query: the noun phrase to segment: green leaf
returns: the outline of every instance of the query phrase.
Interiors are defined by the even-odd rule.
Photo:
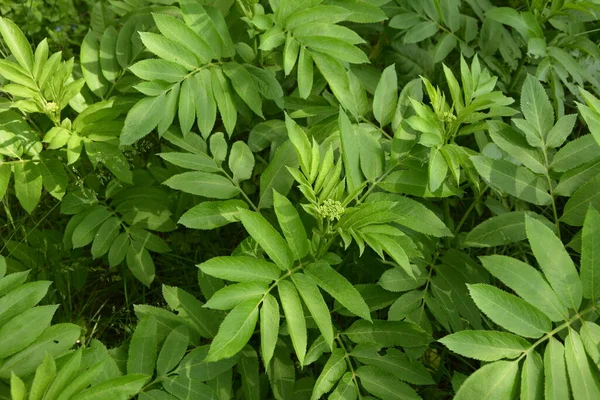
[[[297,169],[299,163],[297,155],[293,145],[290,141],[287,141],[277,149],[273,158],[266,169],[262,173],[260,179],[260,193],[259,208],[265,208],[273,205],[273,192],[274,190],[283,195],[288,193],[294,181],[294,179],[287,168]]]
[[[342,150],[342,154],[346,175],[346,183],[348,187],[348,192],[353,193],[359,188],[363,180],[360,168],[358,135],[345,112],[340,109],[338,122],[340,131],[340,138]]]
[[[113,267],[121,263],[126,257],[127,251],[129,247],[130,240],[126,232],[122,232],[112,243],[109,250],[108,254],[109,266]]]
[[[197,94],[195,99],[198,128],[204,138],[208,137],[212,131],[216,120],[217,106],[213,91],[211,74],[209,70],[203,69],[194,75],[191,79],[194,79],[194,92]]]
[[[99,51],[101,71],[106,79],[111,82],[115,82],[121,70],[117,60],[115,51],[118,37],[118,32],[114,26],[109,26],[104,32],[100,40],[100,51]]]
[[[197,332],[201,337],[208,338],[213,338],[217,332],[218,326],[220,319],[218,315],[214,311],[208,310],[202,307],[202,303],[192,295],[180,288],[163,285],[162,292],[166,302],[172,310],[176,311],[178,315],[182,320],[193,332]]]
[[[569,385],[567,381],[567,374],[565,360],[565,350],[563,346],[558,340],[553,337],[550,337],[544,353],[544,373],[546,378],[545,381],[544,398],[553,400],[566,399],[570,398],[569,393]]]
[[[175,375],[168,378],[164,381],[163,386],[168,392],[174,395],[178,399],[192,399],[207,400],[216,398],[216,394],[212,388],[199,380],[183,375]]]
[[[97,142],[86,142],[85,146],[86,152],[91,161],[95,164],[100,163],[104,164],[110,172],[122,182],[130,184],[132,183],[132,174],[129,163],[124,155],[117,147],[107,143]]]
[[[547,182],[541,178],[536,176],[526,168],[516,166],[505,160],[494,160],[485,156],[472,156],[471,160],[478,172],[487,183],[493,187],[526,201],[539,205],[548,205],[551,201],[551,197],[548,193]]]
[[[484,284],[473,284],[468,286],[471,296],[478,307],[493,321],[499,325],[512,332],[525,337],[538,338],[552,329],[552,324],[549,318],[536,308],[514,295],[505,292],[492,286]]]
[[[598,154],[600,147],[589,133],[574,140],[570,141],[556,153],[552,160],[551,167],[554,171],[561,172],[567,171],[575,168],[588,162],[598,160]]]
[[[281,400],[291,399],[295,384],[295,365],[290,356],[286,347],[280,347],[276,350],[275,355],[270,364],[266,367],[267,373],[275,399]]]
[[[244,209],[248,208],[247,203],[241,200],[227,200],[214,202],[206,201],[201,203],[185,212],[177,222],[189,228],[196,229],[209,230],[229,224],[237,221],[238,209]]]
[[[424,385],[433,384],[434,382],[430,374],[420,361],[411,361],[407,355],[396,349],[388,348],[385,355],[380,355],[381,345],[370,345],[366,344],[357,346],[352,350],[351,355],[362,363],[378,368],[399,379],[413,384]]]
[[[82,72],[86,83],[90,90],[97,96],[101,98],[105,95],[108,89],[108,83],[102,74],[102,70],[100,64],[100,59],[99,54],[100,46],[99,39],[96,33],[89,29],[81,45],[80,59]]]
[[[543,392],[544,376],[543,367],[544,365],[541,357],[536,351],[527,354],[523,367],[521,377],[521,399],[528,399],[535,400],[543,398]]]
[[[223,73],[222,69],[218,68],[211,68],[211,82],[214,99],[215,99],[224,125],[227,133],[231,137],[237,121],[237,111],[233,97],[231,88]]]
[[[26,387],[24,382],[16,375],[12,373],[10,381],[11,393],[11,400],[25,400],[26,396]]]
[[[369,61],[368,58],[363,51],[353,45],[348,43],[344,40],[333,37],[319,36],[302,36],[297,38],[302,44],[314,51],[317,51],[335,58],[342,61],[354,64],[366,63]]]
[[[241,182],[250,179],[254,170],[255,162],[254,155],[246,143],[242,141],[236,141],[231,147],[228,164],[230,169],[233,173],[233,179],[237,182]]]
[[[404,44],[418,43],[434,35],[438,32],[439,28],[435,22],[431,21],[423,21],[425,22],[420,22],[407,30],[404,36]]]
[[[274,205],[274,209],[283,234],[293,254],[295,260],[300,260],[308,254],[310,246],[304,226],[297,211],[289,199],[275,191],[273,193]]]
[[[366,320],[371,321],[369,308],[360,294],[346,278],[333,269],[324,261],[318,261],[307,266],[304,271],[308,276],[314,280],[316,284],[337,300],[346,308],[353,313]]]
[[[42,157],[42,162],[38,163],[39,170],[42,176],[44,188],[54,197],[59,200],[60,200],[64,197],[68,183],[68,178],[62,162],[58,159]]]
[[[264,118],[262,111],[262,100],[259,94],[258,88],[250,73],[241,65],[237,63],[222,63],[222,69],[225,74],[230,80],[235,91],[254,113],[263,118]]]
[[[536,77],[528,74],[524,82],[521,93],[521,109],[523,114],[526,119],[535,129],[535,136],[525,132],[527,135],[527,140],[530,145],[536,147],[544,147],[548,133],[552,127],[554,122],[554,111],[546,93],[543,87]]]
[[[79,223],[73,232],[72,239],[73,248],[79,248],[87,245],[91,243],[100,227],[104,222],[112,216],[112,213],[106,208],[102,206],[95,206],[91,211],[86,214],[81,223]]]
[[[264,298],[262,307],[260,313],[261,350],[262,359],[265,366],[268,366],[274,354],[279,335],[280,312],[278,303],[274,296],[270,294],[266,294]]]
[[[131,145],[140,139],[146,136],[157,126],[161,119],[166,105],[166,96],[164,94],[154,97],[146,97],[137,102],[129,111],[126,118],[120,138],[120,145]]]
[[[33,65],[34,61],[33,54],[31,47],[25,36],[18,26],[12,21],[6,18],[0,18],[0,32],[6,44],[17,61],[25,70],[31,74],[33,71]]]
[[[281,304],[286,318],[287,325],[292,341],[293,346],[300,363],[303,364],[307,345],[307,335],[306,324],[301,302],[295,287],[289,280],[284,280],[279,282],[277,286]]]
[[[534,173],[543,174],[547,174],[547,169],[542,150],[530,147],[523,135],[518,132],[509,125],[498,121],[488,121],[488,125],[490,136],[494,142],[503,150],[522,163]]]
[[[600,383],[597,376],[597,370],[595,366],[591,365],[585,351],[580,337],[578,333],[572,329],[569,329],[569,333],[565,340],[565,356],[567,369],[573,393],[573,397],[577,399],[595,399],[600,398]]]
[[[484,361],[496,361],[505,358],[516,358],[531,347],[530,343],[518,336],[509,333],[490,331],[469,331],[465,330],[446,336],[439,341],[454,352],[464,356]]]
[[[263,282],[270,283],[279,278],[281,270],[275,264],[254,258],[243,256],[231,256],[229,257],[215,257],[201,264],[196,265],[204,272],[209,275],[228,280],[238,282]]]
[[[429,183],[429,190],[434,192],[440,188],[445,180],[447,176],[448,170],[448,165],[442,153],[438,148],[432,147],[430,151],[429,162],[428,167]]]
[[[391,346],[416,347],[426,345],[431,342],[430,336],[418,326],[410,322],[398,321],[373,320],[372,323],[365,320],[358,320],[349,328],[344,333],[350,340],[358,344],[377,344],[383,346]]]
[[[386,290],[393,292],[401,292],[416,289],[426,283],[426,276],[419,276],[415,277],[408,275],[405,271],[400,268],[392,268],[385,271],[380,278],[378,284]]]
[[[21,205],[27,212],[31,214],[37,205],[41,197],[42,191],[42,183],[43,179],[38,167],[32,163],[17,163],[13,165],[13,171],[15,194]]]
[[[305,46],[301,46],[299,55],[298,64],[298,70],[297,74],[298,88],[299,94],[301,98],[306,99],[310,94],[312,90],[313,84],[314,69],[312,56],[309,50]]]
[[[398,100],[398,78],[396,74],[396,65],[394,63],[385,69],[384,69],[376,89],[373,99],[373,113],[380,126],[387,126],[392,120],[396,111],[396,104]]]
[[[329,308],[325,302],[317,286],[312,279],[301,273],[296,273],[291,276],[291,278],[299,293],[310,312],[314,320],[330,348],[333,348],[334,333]]]
[[[595,176],[578,189],[566,203],[561,220],[568,225],[577,226],[583,226],[587,210],[591,206],[600,210],[600,177]]]
[[[148,49],[150,51],[162,59],[180,64],[188,70],[191,71],[200,66],[200,62],[194,53],[186,47],[175,41],[157,34],[148,32],[138,32],[143,43]]]
[[[264,217],[257,212],[245,210],[239,210],[238,217],[249,234],[263,249],[272,260],[283,270],[292,268],[293,263],[293,257],[291,249],[282,237]]]
[[[80,336],[81,329],[78,325],[62,323],[47,327],[42,334],[31,344],[25,349],[5,360],[0,367],[0,378],[4,379],[8,379],[12,372],[21,376],[32,374],[45,357],[45,353],[49,353],[52,357],[57,357],[73,346]]]
[[[242,381],[242,387],[245,399],[252,400],[260,400],[260,387],[259,366],[258,357],[254,349],[250,346],[246,346],[243,350],[239,361],[237,365]]]
[[[214,160],[205,153],[191,153],[171,152],[166,153],[160,153],[158,154],[161,158],[170,163],[180,167],[205,172],[217,172],[221,171]]]
[[[35,341],[50,324],[52,318],[58,307],[55,305],[40,306],[29,309],[16,316],[5,324],[0,329],[0,339],[2,346],[0,349],[0,359],[3,359],[22,350]]]
[[[546,142],[546,146],[551,148],[555,148],[561,146],[571,133],[573,129],[574,125],[577,120],[577,114],[570,114],[559,118],[557,122],[548,133]]]
[[[483,266],[495,277],[501,281],[523,299],[543,312],[553,321],[559,321],[566,320],[569,314],[567,309],[561,302],[557,295],[552,289],[546,280],[538,270],[521,261],[506,256],[496,255],[480,257]]]
[[[144,374],[149,376],[153,375],[157,356],[157,340],[156,336],[157,326],[157,322],[153,317],[149,316],[141,320],[138,324],[133,334],[129,347],[127,363],[127,370],[128,374]]]
[[[233,357],[214,362],[207,360],[207,356],[209,352],[209,346],[200,346],[188,353],[177,369],[174,372],[191,377],[195,380],[202,381],[209,381],[214,379],[231,369],[237,362],[239,358],[238,356]]]
[[[132,241],[127,250],[126,257],[127,265],[129,269],[138,280],[146,286],[149,287],[155,277],[155,266],[151,256],[146,249],[142,245],[135,241]]]
[[[286,41],[284,49],[284,57],[283,61],[284,69],[284,73],[286,76],[290,74],[296,63],[299,53],[300,45],[296,39],[288,32],[286,36]]]
[[[8,188],[12,171],[11,169],[11,165],[7,164],[0,164],[0,199],[1,201],[4,197]]]
[[[96,385],[83,391],[77,395],[77,400],[91,400],[114,399],[125,400],[132,397],[141,391],[142,388],[147,381],[149,377],[145,375],[137,374],[129,374],[124,376],[110,379]]]
[[[358,376],[363,387],[370,393],[380,398],[391,399],[389,400],[397,399],[402,400],[406,399],[411,400],[417,400],[421,398],[411,387],[392,376],[373,366],[360,366],[356,371],[356,375]]]
[[[540,219],[545,224],[552,226],[552,224],[544,218],[531,212],[525,211],[511,211],[487,219],[477,226],[467,234],[464,245],[468,247],[472,246],[483,247],[499,246],[518,242],[527,239],[525,225],[525,216],[529,215],[534,218]]]
[[[563,304],[568,307],[578,311],[582,298],[582,285],[575,266],[562,243],[556,236],[551,229],[539,221],[526,216],[526,224],[527,234],[531,248],[545,276]]]
[[[44,399],[51,400],[56,400],[58,397],[75,377],[81,365],[82,355],[82,350],[78,350],[67,359],[61,367],[59,372],[49,386],[48,390],[45,394]]]
[[[582,232],[582,247],[580,271],[582,286],[582,292],[584,297],[590,299],[595,303],[596,299],[600,298],[600,213],[592,207],[588,208]]]
[[[188,347],[189,337],[187,327],[182,325],[172,331],[167,337],[159,353],[157,361],[157,370],[158,376],[164,376],[176,367],[184,356]]]
[[[347,370],[347,362],[345,356],[345,351],[341,349],[334,349],[317,380],[313,388],[310,399],[313,400],[321,399],[323,395],[330,391],[333,387],[340,379]]]
[[[168,82],[178,82],[184,79],[188,73],[186,69],[180,65],[171,61],[169,61],[158,59],[150,59],[139,61],[130,67],[128,68],[136,77],[149,81],[158,80]]]
[[[208,308],[222,310],[230,310],[242,302],[251,299],[262,298],[268,291],[268,287],[267,283],[257,282],[244,282],[241,283],[230,285],[224,287],[213,294],[204,306]]]
[[[198,171],[193,171],[175,175],[162,183],[174,189],[193,194],[210,198],[225,199],[229,199],[239,194],[239,188],[235,186],[229,179],[220,175]]]
[[[29,400],[42,400],[43,397],[50,384],[53,382],[56,375],[56,365],[54,361],[53,357],[48,354],[44,357],[44,361],[37,367],[35,375],[33,381],[31,385],[29,396]]]
[[[497,361],[483,366],[465,380],[456,394],[455,399],[460,400],[483,399],[512,399],[518,394],[518,381],[519,363],[516,361],[511,362],[507,361]]]
[[[165,37],[174,41],[186,47],[198,57],[202,63],[205,63],[216,57],[206,40],[187,25],[178,19],[166,14],[158,13],[153,13],[152,16],[159,30]]]
[[[218,361],[218,360],[231,357],[238,353],[246,344],[251,337],[254,331],[258,317],[259,310],[258,310],[261,299],[251,299],[237,305],[225,318],[220,326],[217,334],[211,344],[209,353],[206,359],[208,361]]]

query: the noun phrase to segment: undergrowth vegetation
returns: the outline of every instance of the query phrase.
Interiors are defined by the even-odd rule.
[[[600,399],[600,149],[600,2],[575,0],[105,0],[0,1],[0,319],[0,399],[26,400],[151,399],[345,400],[364,399]]]

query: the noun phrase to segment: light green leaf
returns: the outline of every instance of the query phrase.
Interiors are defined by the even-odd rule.
[[[11,175],[12,172],[11,165],[7,164],[0,164],[0,200],[2,200],[7,191]]]
[[[81,365],[82,355],[82,350],[77,350],[64,362],[55,378],[51,383],[44,397],[45,400],[56,400],[73,379],[75,379],[76,374]]]
[[[65,194],[68,183],[68,178],[61,160],[52,158],[43,157],[41,162],[38,164],[39,170],[42,176],[43,184],[44,188],[54,197],[59,200],[61,200]],[[2,179],[0,176],[0,182]],[[1,193],[1,187],[0,189],[0,195]]]
[[[364,388],[370,393],[380,398],[392,400],[396,399],[401,400],[417,400],[421,398],[411,387],[392,376],[373,366],[361,366],[356,370],[356,374],[360,379],[360,381]]]
[[[217,172],[221,171],[214,160],[205,153],[191,153],[171,152],[166,153],[160,153],[158,154],[161,158],[170,163],[180,167],[205,172]]]
[[[193,332],[197,332],[201,337],[208,338],[213,338],[217,332],[220,320],[220,316],[213,311],[207,309],[202,307],[202,303],[194,296],[180,288],[163,285],[162,290],[165,300],[171,309],[177,312],[177,314],[181,319]]]
[[[579,188],[570,198],[565,206],[561,220],[568,225],[577,226],[583,226],[587,210],[591,206],[597,209],[600,209],[600,176],[595,176]]]
[[[293,257],[291,249],[282,237],[264,217],[257,212],[253,212],[246,210],[239,210],[238,217],[244,227],[252,238],[257,241],[270,258],[283,270],[292,268],[293,263]]]
[[[572,329],[569,329],[569,333],[565,340],[565,354],[566,364],[574,399],[587,399],[591,400],[600,398],[600,383],[598,379],[596,367],[590,364],[586,354],[580,337],[578,333]]]
[[[286,41],[284,49],[284,57],[283,62],[284,68],[284,72],[286,76],[290,74],[296,63],[299,53],[300,45],[296,39],[288,32],[286,37]]]
[[[564,347],[558,340],[553,337],[550,337],[544,355],[544,373],[546,378],[545,380],[544,399],[555,400],[569,399],[569,385],[567,381],[567,374],[564,355],[565,351]]]
[[[483,266],[495,277],[501,281],[523,299],[543,312],[553,321],[559,321],[566,320],[569,314],[567,309],[561,302],[557,295],[539,271],[525,263],[516,259],[510,257],[498,255],[480,257]]]
[[[369,308],[360,294],[344,276],[340,274],[323,261],[318,261],[307,266],[304,271],[308,276],[314,280],[316,284],[337,300],[346,308],[353,313],[366,320],[371,321]]]
[[[102,74],[99,55],[100,45],[98,35],[91,30],[89,30],[84,39],[81,45],[80,59],[82,72],[87,85],[94,94],[102,98],[108,89],[108,83]]]
[[[181,217],[178,223],[190,228],[195,229],[209,230],[229,224],[237,221],[238,209],[243,209],[248,208],[247,203],[241,200],[227,200],[214,202],[206,201],[201,203],[185,212]]]
[[[218,68],[211,68],[211,78],[212,92],[220,113],[224,125],[227,133],[231,137],[237,121],[237,111],[233,97],[231,88],[223,73],[222,69]]]
[[[143,246],[136,241],[132,241],[128,249],[127,248],[126,258],[127,266],[136,278],[146,286],[149,287],[155,277],[155,266],[151,256]]]
[[[483,247],[499,246],[507,244],[519,242],[527,238],[525,226],[525,216],[529,215],[534,218],[540,219],[544,223],[550,226],[554,226],[550,222],[540,215],[525,211],[510,211],[487,219],[475,227],[472,231],[467,234],[464,245],[468,247],[472,246]]]
[[[300,260],[308,254],[310,246],[307,236],[306,231],[298,212],[290,201],[284,196],[275,191],[273,193],[274,207],[280,227],[288,244],[294,255],[294,260]]]
[[[12,400],[25,400],[27,391],[25,384],[18,376],[12,373],[10,381],[10,385],[11,397]]]
[[[329,400],[355,400],[358,395],[357,389],[354,381],[352,373],[348,372],[343,375],[343,376],[336,388],[329,397]]]
[[[575,123],[577,119],[577,114],[570,114],[559,118],[557,122],[548,133],[546,141],[546,146],[551,148],[555,148],[561,146],[571,133],[573,129]]]
[[[448,165],[442,153],[438,148],[432,147],[430,151],[428,168],[429,182],[429,190],[434,192],[440,188],[445,180],[448,172]]]
[[[172,331],[167,337],[161,349],[157,359],[157,372],[158,376],[164,376],[176,367],[184,356],[188,347],[189,339],[188,331],[187,327],[182,325]]]
[[[333,348],[334,333],[329,308],[325,302],[317,286],[312,279],[301,273],[296,273],[291,276],[291,278],[299,293],[314,319],[329,347]]]
[[[186,47],[175,41],[163,36],[154,33],[146,32],[140,32],[139,34],[142,41],[148,50],[165,60],[174,62],[181,65],[190,71],[200,66],[200,62],[194,53]]]
[[[359,146],[358,135],[345,112],[340,109],[338,121],[340,132],[340,138],[342,150],[342,154],[346,175],[346,182],[349,193],[354,193],[360,186],[363,180],[360,168],[359,153]]]
[[[115,27],[111,25],[104,32],[100,40],[100,49],[99,53],[101,70],[104,76],[108,81],[113,82],[117,79],[121,69],[116,58],[116,48],[118,36],[118,33]]]
[[[128,399],[139,393],[143,386],[148,380],[149,376],[138,374],[129,374],[124,376],[110,379],[105,381],[85,390],[77,395],[77,400],[101,400],[105,399],[124,400]]]
[[[42,363],[37,367],[35,375],[31,386],[28,400],[42,400],[43,397],[50,384],[53,382],[56,375],[56,365],[54,361],[53,357],[47,354]]]
[[[311,396],[311,400],[316,400],[321,399],[324,394],[330,391],[343,375],[347,369],[347,362],[345,356],[345,351],[341,349],[334,349],[317,380],[313,388]]]
[[[419,276],[415,277],[408,275],[402,268],[392,268],[385,271],[380,278],[378,284],[386,290],[393,292],[401,292],[415,289],[426,283],[426,276]]]
[[[553,126],[554,122],[554,111],[543,86],[534,76],[528,74],[524,82],[521,93],[521,110],[526,119],[535,129],[536,136],[527,135],[527,140],[530,145],[537,147],[544,147],[548,133]]]
[[[0,18],[0,32],[6,44],[17,61],[25,70],[31,74],[33,73],[34,61],[33,53],[30,45],[25,36],[18,26],[14,22],[7,18]]]
[[[194,80],[194,92],[197,94],[195,99],[198,128],[205,139],[209,136],[212,131],[216,120],[217,106],[212,87],[212,79],[210,71],[206,69],[203,69],[190,78]]]
[[[551,167],[554,171],[561,172],[567,171],[575,168],[588,162],[598,160],[599,156],[600,147],[591,134],[586,134],[574,140],[570,141],[556,153],[552,160]]]
[[[562,243],[556,236],[551,229],[539,221],[526,216],[526,226],[527,234],[531,248],[545,276],[563,304],[568,307],[578,311],[582,298],[582,285],[575,266]]]
[[[334,37],[318,36],[302,36],[297,38],[302,44],[313,51],[317,51],[335,58],[342,61],[354,64],[366,63],[369,61],[364,52],[355,46],[343,40]]]
[[[255,351],[251,346],[246,346],[243,350],[239,361],[237,365],[242,381],[242,386],[245,399],[252,400],[260,400],[260,388],[259,367],[258,356]]]
[[[157,327],[157,322],[153,317],[149,316],[141,320],[138,324],[133,334],[129,347],[127,363],[127,370],[128,374],[143,374],[151,376],[154,372],[157,354],[157,339],[156,335]]]
[[[261,298],[267,293],[268,285],[267,283],[251,281],[253,282],[245,282],[226,286],[214,293],[203,307],[221,310],[230,310],[242,302],[250,299]]]
[[[251,337],[254,331],[258,317],[259,310],[258,310],[261,299],[251,299],[237,305],[225,318],[220,326],[217,334],[213,340],[206,361],[218,361],[218,360],[231,357],[238,353],[246,344]]]
[[[405,354],[396,349],[388,348],[385,355],[380,355],[381,346],[377,344],[372,345],[366,344],[356,346],[352,351],[351,355],[362,363],[378,368],[403,381],[414,384],[423,385],[433,384],[434,382],[429,372],[420,361],[412,360]]]
[[[350,340],[358,344],[377,344],[381,346],[389,346],[416,347],[426,345],[431,342],[431,337],[419,326],[409,322],[399,321],[374,320],[371,322],[364,320],[358,320],[349,328],[344,333]]]
[[[588,208],[582,232],[582,247],[580,271],[583,296],[590,299],[595,303],[596,299],[600,298],[600,213],[592,207]]]
[[[233,179],[237,182],[241,182],[250,179],[254,170],[255,162],[254,155],[246,143],[242,141],[236,141],[231,147],[228,164],[230,169],[233,173]]]
[[[52,318],[58,307],[57,305],[49,305],[47,306],[40,306],[32,308],[16,316],[5,324],[0,328],[0,341],[3,345],[0,349],[0,359],[4,359],[22,350],[35,341],[50,324]]]
[[[95,164],[100,163],[104,164],[110,172],[122,182],[130,184],[132,183],[132,174],[129,163],[119,148],[110,144],[101,142],[86,142],[85,145],[86,152],[91,161]]]
[[[293,346],[300,363],[303,364],[307,345],[307,335],[306,324],[301,302],[295,287],[292,283],[287,280],[283,280],[278,283],[278,291],[281,303],[286,319],[287,325],[292,341]]]
[[[274,296],[270,294],[266,294],[264,298],[262,307],[260,313],[261,350],[262,359],[265,366],[268,366],[273,357],[277,342],[278,341],[280,317],[279,305]]]
[[[37,205],[41,197],[42,191],[42,185],[43,179],[38,167],[32,163],[17,163],[13,165],[13,171],[15,194],[21,205],[27,212],[31,214]]]
[[[230,180],[220,175],[198,171],[187,172],[173,176],[162,183],[174,189],[179,190],[184,192],[206,197],[210,198],[225,199],[229,199],[239,194],[239,188],[233,185]]]
[[[521,394],[520,398],[524,400],[538,400],[543,398],[544,373],[543,369],[544,365],[541,357],[537,352],[533,351],[533,352],[528,353],[523,366],[521,377]]]
[[[395,64],[392,64],[384,70],[378,83],[373,100],[373,112],[376,119],[380,124],[380,126],[386,126],[391,122],[395,113],[398,97],[398,88]]]
[[[216,57],[206,40],[187,25],[178,19],[166,14],[158,13],[153,13],[152,16],[159,30],[165,37],[174,41],[186,47],[198,57],[202,63],[205,63]]]
[[[536,308],[514,295],[505,292],[495,287],[485,284],[473,284],[468,286],[471,296],[478,307],[494,322],[508,330],[524,337],[538,338],[552,329],[552,324],[549,318]]]
[[[121,145],[131,145],[140,139],[148,135],[158,124],[162,118],[166,102],[166,96],[164,94],[154,97],[146,97],[137,102],[129,111],[126,118],[120,138]]]
[[[298,70],[297,74],[298,88],[299,94],[301,98],[306,99],[310,94],[312,90],[313,82],[314,69],[312,56],[309,50],[305,46],[301,46],[300,51],[298,62]]]
[[[516,166],[505,160],[494,160],[485,156],[472,156],[471,160],[478,172],[487,183],[496,188],[502,191],[534,204],[541,205],[545,205],[550,203],[551,197],[548,193],[547,182],[541,178],[536,176],[526,168]]]
[[[237,63],[222,63],[222,69],[225,74],[230,80],[235,91],[254,113],[263,118],[264,118],[262,111],[262,100],[259,94],[258,88],[250,73],[241,65]]]
[[[418,43],[434,35],[438,32],[439,28],[435,22],[431,21],[423,21],[425,22],[420,22],[407,30],[404,36],[404,44]]]
[[[518,394],[518,381],[519,363],[516,361],[511,362],[507,361],[497,361],[483,366],[465,380],[456,394],[455,399],[460,400],[485,399],[512,399]]]
[[[515,358],[531,347],[530,343],[518,336],[506,332],[486,331],[470,331],[464,330],[445,337],[439,340],[444,345],[454,352],[464,356],[484,361],[496,361],[505,358]]]
[[[280,270],[275,264],[261,260],[245,256],[231,256],[229,257],[215,257],[201,264],[196,265],[204,272],[209,275],[228,280],[238,282],[263,282],[270,283],[279,278]]]
[[[174,62],[158,59],[147,59],[138,62],[129,68],[131,72],[140,78],[148,81],[155,80],[160,80],[173,83],[178,82],[184,79],[188,73],[184,67]]]

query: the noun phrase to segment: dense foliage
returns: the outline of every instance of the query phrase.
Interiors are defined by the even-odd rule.
[[[0,399],[24,400],[151,399],[347,400],[360,399],[600,399],[600,131],[600,2],[575,0],[109,0],[0,1],[0,91]]]

